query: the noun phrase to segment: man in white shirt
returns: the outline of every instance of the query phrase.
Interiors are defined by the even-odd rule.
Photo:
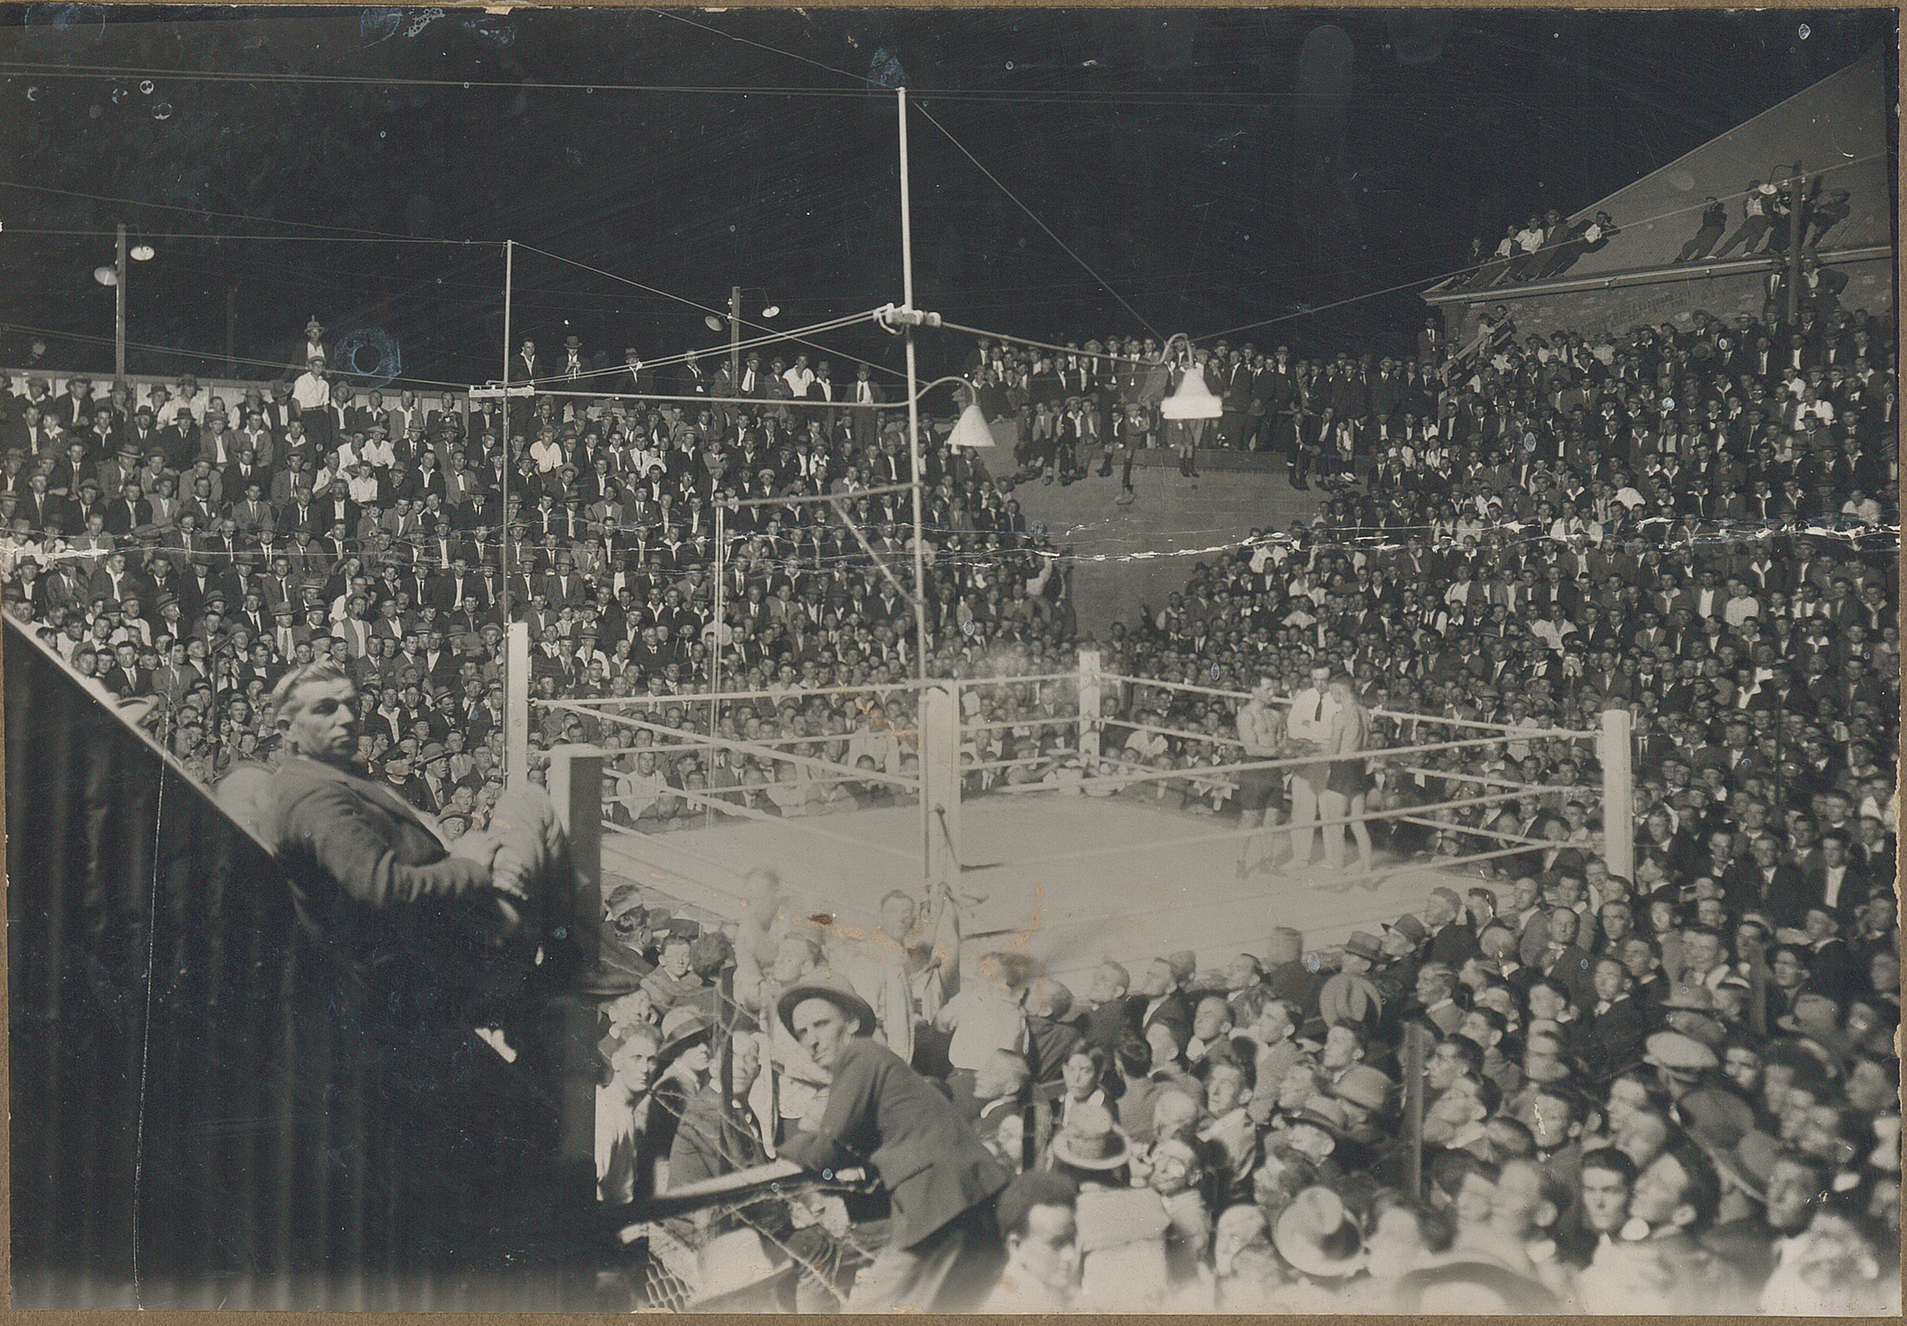
[[[359,458],[350,478],[346,482],[350,498],[361,507],[376,502],[378,495],[378,483],[369,461]]]
[[[799,354],[792,368],[785,371],[783,377],[788,385],[793,399],[806,399],[809,388],[814,381],[815,375],[808,365],[807,355]]]
[[[1323,753],[1338,705],[1329,693],[1330,663],[1314,659],[1309,669],[1310,684],[1294,695],[1287,723],[1287,733],[1294,756]],[[1292,856],[1283,868],[1286,873],[1300,873],[1310,866],[1314,842],[1319,831],[1319,795],[1328,775],[1328,762],[1321,761],[1292,768],[1291,792]]]
[[[302,415],[314,411],[321,411],[330,404],[331,395],[329,382],[325,375],[325,360],[320,356],[314,356],[308,363],[307,370],[293,384],[292,396]]]
[[[178,386],[178,394],[161,405],[155,418],[156,425],[162,428],[172,426],[182,413],[195,422],[203,422],[205,407],[204,398],[198,396],[198,383],[189,375],[180,379]]]

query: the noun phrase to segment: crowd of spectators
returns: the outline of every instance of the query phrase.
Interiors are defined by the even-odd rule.
[[[1837,306],[1824,286],[1795,322],[1707,317],[1598,337],[1500,335],[1451,374],[1434,327],[1411,364],[1222,348],[1191,361],[1226,406],[1215,438],[1330,473],[1335,490],[1309,524],[1258,532],[1098,645],[1120,682],[1084,717],[1071,682],[1009,680],[1077,669],[1067,556],[1020,511],[1012,481],[1093,474],[1166,437],[1155,407],[1185,369],[986,345],[970,367],[984,407],[1024,425],[1012,478],[935,439],[926,449],[929,672],[966,677],[972,738],[968,790],[1035,781],[1231,814],[1233,780],[1198,768],[1233,761],[1236,701],[1267,675],[1289,693],[1320,658],[1353,674],[1387,747],[1451,736],[1444,719],[1510,724],[1501,743],[1380,765],[1374,808],[1428,811],[1381,822],[1380,846],[1466,857],[1511,840],[1477,886],[1320,953],[1281,931],[1264,952],[1158,958],[1137,980],[1108,963],[1082,997],[997,954],[960,988],[946,909],[893,898],[884,948],[845,954],[765,900],[728,935],[621,896],[606,918],[635,991],[608,1006],[605,1200],[628,1200],[677,1147],[648,1123],[659,1077],[689,1100],[709,1090],[708,1021],[748,1010],[757,1032],[731,1094],[757,1097],[763,1152],[810,1121],[828,1085],[768,1015],[773,989],[827,968],[863,986],[888,1042],[945,1087],[1016,1179],[998,1204],[1012,1266],[997,1305],[1467,1308],[1896,1311],[1899,1147],[1893,759],[1898,748],[1897,393],[1891,322]],[[275,758],[259,701],[286,667],[326,655],[348,666],[365,700],[363,765],[454,834],[482,825],[501,788],[503,591],[532,630],[532,684],[543,699],[622,700],[604,713],[535,708],[534,744],[581,738],[620,747],[612,817],[646,832],[737,814],[805,815],[905,799],[915,640],[906,495],[866,492],[909,477],[899,420],[852,387],[818,410],[780,364],[744,373],[745,408],[544,393],[500,407],[334,384],[317,356],[298,376],[216,401],[190,378],[146,392],[24,380],[3,400],[6,607],[210,784],[237,763]],[[1594,753],[1585,733],[1608,704],[1628,707],[1636,729],[1635,877],[1608,874]],[[777,1236],[829,1256],[811,1291],[838,1296],[856,1264],[854,1223],[824,1201]],[[1429,1038],[1421,1198],[1397,1128],[1407,1026]],[[721,709],[714,733],[747,753],[618,723],[616,713],[702,733],[710,648],[727,685],[761,694]],[[823,502],[726,509],[722,623],[712,621],[715,508],[742,497],[840,494],[866,545]],[[1526,792],[1485,809],[1437,809],[1478,784]],[[856,768],[852,779],[760,753],[767,746]]]
[[[1810,314],[1799,327],[1696,320],[1615,337],[1510,340],[1462,379],[1427,422],[1365,418],[1353,426],[1353,484],[1290,532],[1263,531],[1099,645],[1108,672],[1178,684],[1117,683],[1095,723],[1101,756],[1081,758],[1058,723],[1025,725],[1036,745],[1003,773],[1223,814],[1232,780],[1197,769],[1237,760],[1235,709],[1261,675],[1291,694],[1320,658],[1344,667],[1379,711],[1379,748],[1455,736],[1442,719],[1506,723],[1505,740],[1462,752],[1377,760],[1382,808],[1409,810],[1493,787],[1530,790],[1506,802],[1373,825],[1392,851],[1466,855],[1513,843],[1463,895],[1441,888],[1418,911],[1320,952],[1281,930],[1264,950],[1158,956],[1138,976],[1109,962],[1081,995],[993,953],[964,1003],[939,986],[906,1035],[916,1066],[942,1083],[1015,1178],[998,1207],[1012,1262],[992,1304],[1000,1310],[1117,1309],[1893,1312],[1898,1309],[1899,1111],[1895,776],[1899,671],[1893,494],[1897,481],[1891,328],[1862,314]],[[1636,731],[1633,878],[1608,873],[1594,744],[1581,736],[1612,703],[1629,709]],[[1418,1026],[1426,1059],[1420,1196],[1402,1126],[1405,1029]],[[816,934],[793,944],[785,980],[820,963],[853,973],[867,959]],[[945,939],[894,941],[943,984]],[[1068,695],[1026,686],[1034,719],[1065,716]],[[978,1032],[944,1060],[936,1038]],[[1127,788],[1115,776],[1138,766],[1155,776]]]
[[[1770,907],[1736,911],[1703,866],[1681,867],[1651,894],[1568,861],[1520,871],[1504,887],[1436,888],[1416,911],[1322,951],[1280,927],[1262,950],[1162,954],[1133,970],[1108,960],[1078,994],[1010,951],[982,953],[962,979],[958,921],[897,891],[884,902],[877,935],[817,924],[762,871],[739,925],[710,930],[651,905],[632,887],[610,900],[610,963],[624,991],[606,1004],[598,1153],[602,1200],[618,1206],[804,1150],[828,1108],[828,1081],[775,1016],[785,991],[830,985],[875,1011],[873,1032],[952,1102],[962,1125],[992,1156],[1005,1184],[993,1208],[1008,1260],[983,1308],[992,1311],[1442,1311],[1889,1314],[1899,1303],[1898,931],[1891,885],[1868,886],[1826,852],[1810,880],[1846,879],[1838,906],[1809,895],[1804,933],[1785,937]],[[639,1228],[657,1251],[754,1230],[764,1277],[784,1269],[805,1309],[836,1307],[888,1231],[864,1193],[790,1185],[786,1196],[746,1198]],[[638,1258],[609,1279],[615,1303],[684,1305],[655,1293],[654,1264]],[[1406,1126],[1404,1078],[1422,1059],[1421,1128]]]

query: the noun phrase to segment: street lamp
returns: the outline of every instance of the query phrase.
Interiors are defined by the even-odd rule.
[[[143,262],[151,260],[156,254],[151,245],[141,244],[128,248],[127,227],[120,223],[116,228],[116,257],[114,265],[97,267],[92,275],[99,284],[112,288],[115,293],[115,378],[124,378],[126,370],[126,297],[128,260]]]
[[[958,383],[966,389],[968,399],[956,424],[947,439],[949,447],[971,449],[990,448],[996,445],[984,414],[978,404],[977,391],[973,383],[963,376],[955,374],[942,377],[924,385],[915,394],[913,400],[918,401],[934,388],[947,383]]]

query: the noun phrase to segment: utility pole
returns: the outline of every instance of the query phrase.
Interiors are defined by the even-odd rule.
[[[741,393],[740,359],[741,319],[741,304],[742,286],[733,286],[731,292],[729,319],[730,343],[729,360],[731,394],[739,397]]]
[[[1790,232],[1788,244],[1788,282],[1787,317],[1790,324],[1798,324],[1799,318],[1802,272],[1802,239],[1805,228],[1803,215],[1805,196],[1806,176],[1801,163],[1797,162],[1790,173]]]
[[[237,378],[235,353],[237,324],[237,304],[238,282],[228,284],[226,300],[226,360],[225,373],[228,378]]]

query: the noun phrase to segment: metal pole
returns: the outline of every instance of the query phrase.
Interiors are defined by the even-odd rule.
[[[126,291],[128,267],[127,227],[123,223],[116,226],[115,307],[115,378],[124,378],[126,371],[127,305]]]
[[[904,332],[907,380],[908,435],[912,485],[914,604],[916,627],[917,679],[925,683],[928,677],[928,638],[924,564],[924,536],[922,514],[922,455],[920,446],[917,357],[914,324],[909,321]],[[904,305],[912,312],[914,292],[911,246],[911,212],[906,88],[896,88],[900,183],[900,213]],[[930,869],[934,856],[935,811],[930,796],[921,796],[921,838],[924,869]],[[927,700],[923,692],[920,702],[923,719]],[[925,759],[921,767],[925,779]]]
[[[1790,180],[1790,230],[1788,246],[1788,283],[1787,318],[1791,325],[1798,322],[1800,302],[1802,238],[1804,232],[1803,215],[1806,179],[1801,163],[1796,162]]]
[[[715,510],[715,532],[713,606],[714,628],[711,640],[709,674],[711,695],[720,695],[722,637],[724,625],[725,533],[725,509],[718,501]],[[711,698],[710,703],[710,736],[719,736],[719,699]],[[712,804],[704,806],[705,827],[712,822],[713,808]],[[726,1099],[727,1089],[725,1084],[722,1097]]]

